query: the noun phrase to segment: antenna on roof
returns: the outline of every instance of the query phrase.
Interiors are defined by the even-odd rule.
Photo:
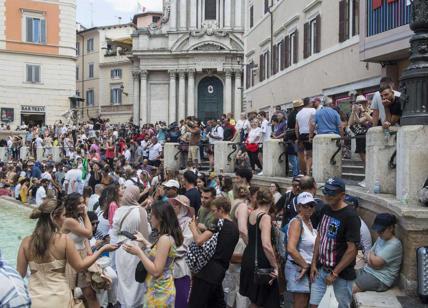
[[[122,17],[121,16],[117,16],[118,20],[118,24],[120,25],[122,20]]]

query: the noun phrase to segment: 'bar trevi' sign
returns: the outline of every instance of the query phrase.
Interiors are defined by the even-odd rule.
[[[21,111],[24,112],[40,113],[44,113],[45,111],[45,106],[34,106],[22,105],[21,107]]]

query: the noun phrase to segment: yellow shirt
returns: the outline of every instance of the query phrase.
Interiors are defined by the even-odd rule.
[[[27,203],[28,189],[28,187],[24,185],[24,187],[23,185],[20,191],[20,195],[21,201],[23,203]]]

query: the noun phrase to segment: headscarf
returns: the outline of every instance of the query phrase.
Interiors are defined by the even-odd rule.
[[[123,206],[139,206],[139,202],[138,201],[140,196],[140,192],[139,188],[135,185],[130,185],[125,189],[121,204]]]

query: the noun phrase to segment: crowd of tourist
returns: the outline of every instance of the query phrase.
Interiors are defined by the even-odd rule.
[[[379,236],[372,246],[370,230],[357,213],[358,199],[347,195],[344,181],[339,178],[326,179],[322,197],[316,195],[319,188],[311,176],[312,160],[312,140],[316,134],[334,133],[344,136],[348,133],[364,136],[368,128],[381,122],[385,129],[399,123],[398,93],[393,91],[391,80],[384,79],[370,109],[364,95],[357,96],[348,119],[330,98],[294,100],[292,112],[275,111],[269,120],[265,112],[244,114],[236,121],[231,113],[204,123],[192,117],[169,126],[165,123],[147,124],[140,128],[131,124],[115,125],[99,118],[80,125],[58,123],[53,126],[25,127],[25,141],[13,136],[4,141],[10,160],[1,164],[1,182],[0,195],[9,195],[35,208],[30,218],[37,220],[33,234],[23,239],[18,255],[17,272],[0,262],[0,278],[15,281],[5,302],[0,286],[0,304],[9,303],[7,307],[28,306],[37,307],[160,307],[280,307],[285,289],[293,295],[293,307],[319,306],[328,286],[332,285],[340,308],[350,306],[353,292],[388,290],[394,283],[400,269],[402,254],[401,242],[395,237],[396,216],[385,213],[377,216],[371,229]],[[291,187],[283,192],[277,182],[262,188],[251,184],[254,173],[262,175],[262,143],[271,138],[284,140],[293,178]],[[214,162],[214,146],[219,140],[240,143],[234,176],[200,171],[201,161],[208,160],[212,169]],[[166,170],[163,163],[163,144],[176,141],[187,154],[187,163],[181,172]],[[357,151],[364,160],[364,138],[357,138]],[[29,157],[20,158],[20,148],[24,143],[29,148]],[[53,147],[59,147],[61,161],[54,161]],[[28,292],[20,277],[29,277]]]

